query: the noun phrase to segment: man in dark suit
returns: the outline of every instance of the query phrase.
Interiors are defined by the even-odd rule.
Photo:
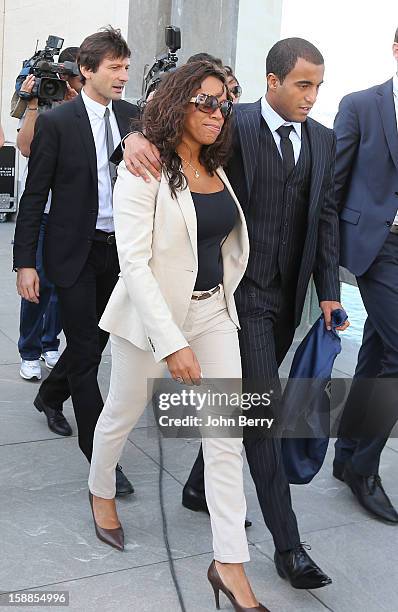
[[[240,336],[243,375],[246,381],[278,381],[278,369],[292,342],[295,329],[299,324],[309,280],[313,273],[321,308],[329,327],[332,310],[339,307],[338,236],[338,219],[334,199],[333,173],[335,149],[335,139],[332,131],[307,117],[316,99],[324,75],[324,61],[322,55],[311,43],[299,38],[280,40],[270,51],[267,58],[267,92],[261,100],[250,104],[240,104],[235,107],[235,139],[232,157],[227,169],[228,176],[245,213],[250,238],[250,255],[247,271],[235,295],[241,325]],[[297,588],[317,588],[330,584],[331,580],[310,558],[301,544],[295,515],[292,508],[289,486],[284,470],[281,454],[280,439],[267,437],[260,431],[244,433],[245,450],[265,522],[273,537],[276,549],[275,561],[279,574]],[[134,174],[145,177],[145,169],[156,175],[158,166],[156,149],[136,133],[125,140],[125,163]],[[203,456],[200,452],[183,491],[183,505],[194,510],[206,510],[203,473]]]
[[[14,244],[14,267],[17,271],[17,287],[20,295],[31,302],[38,302],[40,287],[35,265],[35,258],[41,218],[50,188],[53,195],[44,244],[44,266],[48,277],[56,286],[67,347],[49,376],[42,384],[35,400],[35,407],[49,418],[63,421],[62,406],[71,393],[78,429],[79,446],[90,462],[94,429],[103,404],[97,378],[98,368],[108,335],[98,328],[98,322],[118,278],[119,269],[113,222],[112,195],[115,167],[109,163],[109,157],[129,128],[130,119],[138,113],[136,107],[122,100],[121,96],[128,77],[130,50],[118,30],[109,28],[85,38],[79,50],[78,62],[84,84],[81,94],[71,101],[38,117],[31,149],[28,175],[17,220]],[[118,494],[133,493],[132,486],[118,466],[116,473]]]
[[[337,139],[336,180],[336,198],[340,210],[341,264],[355,274],[367,315],[353,383],[344,409],[341,434],[336,443],[333,474],[349,485],[360,504],[376,517],[394,523],[398,523],[398,515],[383,488],[379,474],[380,456],[397,417],[398,377],[398,133],[398,78],[396,73],[391,79],[381,85],[348,95],[342,99],[334,126]],[[398,29],[393,46],[394,56],[398,63]]]

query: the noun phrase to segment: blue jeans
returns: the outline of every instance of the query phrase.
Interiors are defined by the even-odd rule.
[[[18,349],[22,359],[27,360],[34,360],[39,359],[41,354],[46,351],[51,351],[58,350],[59,342],[58,336],[62,329],[60,320],[57,296],[54,286],[46,277],[43,266],[43,248],[46,225],[47,225],[48,215],[44,214],[42,219],[36,255],[36,267],[40,281],[40,296],[38,305],[21,298],[20,319],[20,337],[18,343]]]

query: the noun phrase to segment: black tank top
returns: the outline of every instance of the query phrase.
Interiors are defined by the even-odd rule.
[[[191,192],[196,211],[197,221],[198,273],[194,291],[207,291],[223,281],[223,264],[221,250],[222,243],[234,226],[238,215],[238,211],[234,200],[225,185],[223,191],[207,194]]]

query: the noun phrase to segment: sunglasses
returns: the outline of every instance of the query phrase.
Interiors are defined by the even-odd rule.
[[[219,108],[222,115],[225,120],[231,113],[233,106],[232,100],[226,100],[219,102],[217,96],[201,93],[196,96],[190,99],[190,103],[194,103],[196,108],[200,111],[208,114],[212,114]]]
[[[242,94],[242,87],[239,85],[237,85],[229,89],[229,91],[235,98],[239,98]]]

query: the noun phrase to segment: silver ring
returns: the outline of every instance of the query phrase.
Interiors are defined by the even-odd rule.
[[[182,377],[178,377],[174,380],[177,380],[175,381],[181,384],[183,384],[184,381]]]

